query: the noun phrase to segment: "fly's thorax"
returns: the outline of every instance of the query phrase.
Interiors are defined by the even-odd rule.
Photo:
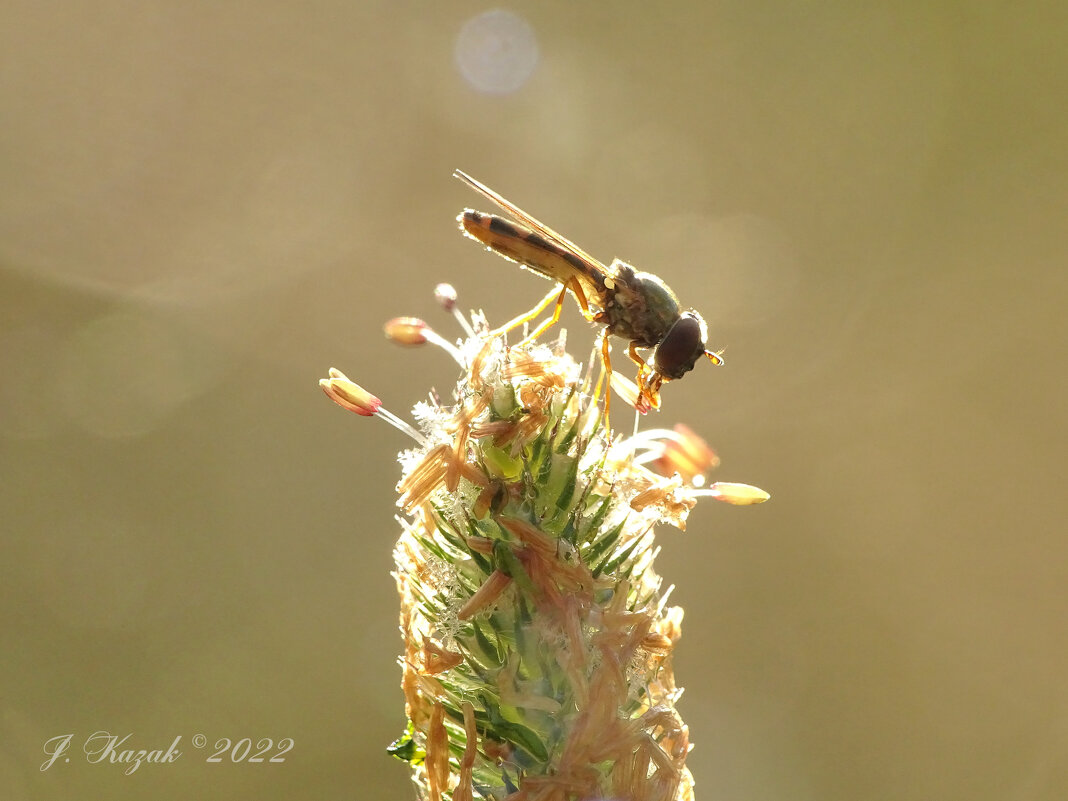
[[[606,289],[606,303],[604,311],[604,319],[611,334],[630,340],[640,347],[654,347],[659,343],[679,318],[679,302],[672,290],[656,275],[635,270],[632,266],[616,259],[609,270],[613,273],[612,286]]]

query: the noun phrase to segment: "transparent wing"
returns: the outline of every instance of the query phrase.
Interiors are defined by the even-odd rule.
[[[612,271],[602,263],[587,253],[572,242],[521,209],[487,186],[457,168],[453,175],[496,204],[514,218],[556,245],[565,250],[584,263],[587,269],[604,277],[615,277]]]

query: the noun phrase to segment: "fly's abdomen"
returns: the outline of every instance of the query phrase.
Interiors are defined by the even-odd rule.
[[[588,267],[582,259],[530,229],[501,217],[467,209],[458,218],[461,229],[466,235],[480,242],[507,259],[520,264],[550,279],[563,284],[576,277],[583,286],[593,286],[598,290],[598,294],[604,291],[603,277]]]

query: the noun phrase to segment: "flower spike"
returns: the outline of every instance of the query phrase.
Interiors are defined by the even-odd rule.
[[[336,370],[320,382],[326,394],[345,409],[386,420],[417,442],[401,454],[402,476],[398,484],[401,533],[394,550],[401,615],[403,689],[408,725],[388,751],[409,764],[421,799],[543,801],[608,798],[630,801],[693,801],[693,782],[685,762],[691,747],[688,731],[675,706],[682,692],[676,685],[671,661],[681,634],[682,609],[667,604],[671,592],[654,570],[657,524],[685,529],[688,516],[702,496],[737,505],[763,502],[769,494],[751,485],[722,482],[696,489],[720,459],[704,440],[685,426],[639,431],[629,437],[615,437],[599,407],[601,392],[619,391],[640,415],[655,408],[657,382],[637,385],[613,371],[608,388],[596,357],[583,369],[565,352],[563,336],[549,346],[530,336],[510,348],[480,314],[468,320],[457,310],[455,289],[441,284],[435,293],[441,306],[458,318],[466,340],[451,344],[418,318],[396,317],[385,325],[387,338],[404,345],[438,344],[462,367],[450,403],[435,392],[413,412],[422,432],[390,413],[378,398]]]

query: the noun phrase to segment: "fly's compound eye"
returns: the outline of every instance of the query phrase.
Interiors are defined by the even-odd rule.
[[[658,345],[653,355],[654,369],[666,379],[678,379],[694,368],[696,361],[705,354],[706,327],[703,320],[696,312],[688,311],[681,315]]]

